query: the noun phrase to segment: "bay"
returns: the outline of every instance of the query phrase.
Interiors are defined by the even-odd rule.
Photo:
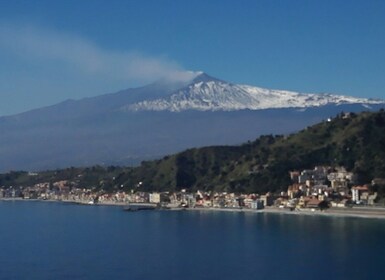
[[[383,254],[385,231],[385,221],[373,219],[288,215],[281,214],[204,211],[158,211],[126,212],[116,206],[87,206],[53,202],[25,201],[0,201],[0,279],[186,279],[327,279],[382,279]]]

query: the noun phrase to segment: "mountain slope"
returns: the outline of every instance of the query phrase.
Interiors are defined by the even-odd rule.
[[[51,182],[63,180],[68,180],[81,187],[96,188],[102,188],[106,190],[119,189],[128,190],[159,191],[173,191],[185,188],[193,190],[214,190],[219,191],[260,193],[284,190],[291,184],[288,171],[310,169],[320,165],[334,167],[343,166],[357,174],[360,184],[368,183],[375,178],[385,178],[385,110],[374,113],[367,112],[359,114],[340,114],[331,120],[322,122],[287,136],[278,136],[268,135],[262,136],[254,141],[237,146],[216,146],[190,149],[173,155],[167,156],[160,160],[146,161],[137,167],[120,167],[112,166],[105,168],[99,166],[86,168],[69,168],[61,170],[42,172],[32,177],[23,172],[16,172],[0,175],[0,185],[9,186],[22,185],[26,186],[42,182]],[[379,189],[383,197],[385,194],[385,185]]]
[[[310,95],[267,90],[228,83],[201,73],[190,82],[180,83],[157,82],[150,85],[95,97],[78,100],[70,100],[51,106],[34,110],[13,116],[0,117],[0,172],[11,170],[40,170],[73,166],[87,166],[95,164],[112,164],[116,165],[137,164],[143,160],[157,158],[189,148],[213,145],[227,145],[238,144],[264,134],[285,134],[290,133],[344,111],[357,112],[370,109],[375,110],[383,107],[384,103],[380,101],[325,95]],[[281,108],[283,103],[287,108]]]
[[[385,178],[385,112],[382,110],[376,113],[363,113],[358,115],[352,114],[346,119],[342,113],[330,122],[323,122],[286,137],[282,136],[262,136],[256,140],[240,146],[223,146],[207,147],[199,149],[190,149],[158,161],[146,162],[126,175],[128,177],[121,176],[119,183],[132,187],[133,182],[143,182],[143,188],[149,190],[178,190],[183,188],[243,192],[260,192],[283,190],[290,184],[289,171],[313,168],[318,165],[322,165],[334,167],[343,166],[357,174],[360,183],[368,183],[374,178]]]
[[[336,105],[349,104],[383,104],[385,101],[329,94],[306,94],[294,92],[278,90],[272,90],[244,85],[237,85],[225,82],[211,77],[206,74],[201,74],[193,80],[191,84],[165,97],[153,100],[147,100],[127,105],[121,109],[132,111],[167,111],[178,112],[186,110],[217,111],[217,110],[230,111],[247,109],[252,110],[279,108],[303,108],[324,106],[332,104]]]

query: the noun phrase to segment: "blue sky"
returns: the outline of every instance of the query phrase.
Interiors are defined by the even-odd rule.
[[[154,1],[102,0],[62,1],[0,0],[0,115],[12,114],[56,103],[70,98],[75,99],[107,93],[146,84],[161,78],[182,78],[189,74],[185,71],[203,71],[223,80],[275,89],[284,89],[305,92],[328,92],[362,97],[385,98],[385,1],[327,0],[275,0],[255,1],[197,0]]]

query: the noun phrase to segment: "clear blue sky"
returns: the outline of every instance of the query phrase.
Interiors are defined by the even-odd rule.
[[[259,1],[193,0],[155,1],[141,0],[74,0],[57,1],[47,0],[0,0],[0,115],[12,114],[56,103],[69,98],[78,99],[145,84],[164,77],[183,75],[184,70],[203,71],[218,78],[233,82],[277,89],[284,89],[305,92],[328,92],[362,97],[385,98],[385,1],[327,0],[271,0]]]

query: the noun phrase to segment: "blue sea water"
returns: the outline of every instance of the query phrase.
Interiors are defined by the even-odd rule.
[[[339,218],[274,214],[239,213],[206,211],[160,211],[124,212],[121,207],[109,206],[85,206],[61,203],[30,201],[0,201],[0,279],[195,279],[333,279],[383,279],[385,224],[384,220],[353,218]]]

